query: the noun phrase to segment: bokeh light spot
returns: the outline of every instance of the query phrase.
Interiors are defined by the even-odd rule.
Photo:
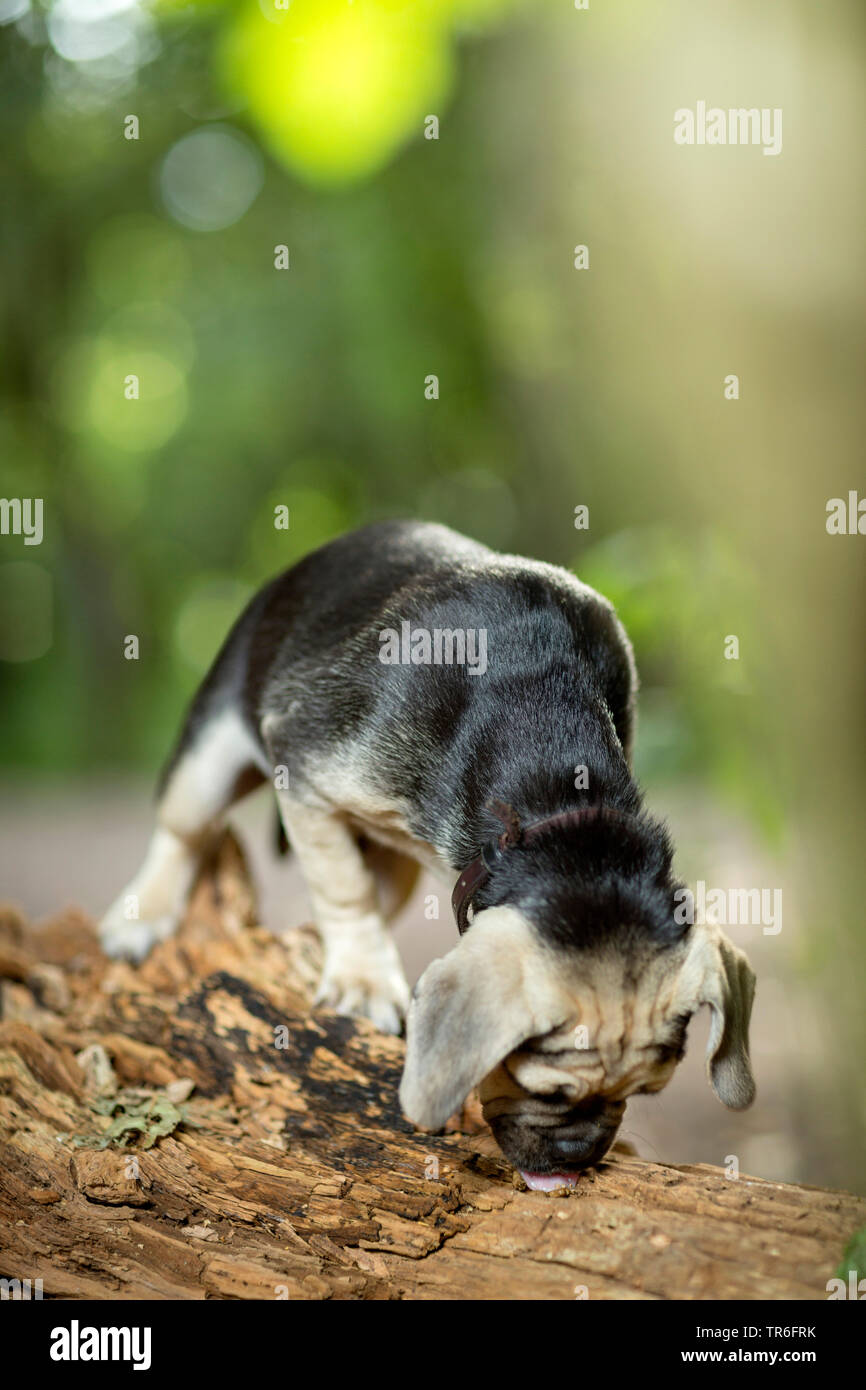
[[[430,4],[390,4],[383,0],[349,6],[344,0],[295,0],[278,25],[265,19],[257,6],[239,10],[236,22],[225,31],[222,60],[229,87],[242,93],[273,154],[314,182],[338,184],[356,179],[378,169],[413,132],[420,134],[424,115],[446,100],[454,74],[447,20]]]
[[[150,24],[149,18],[141,11],[136,0],[58,0],[47,17],[48,33],[55,52],[70,62],[93,62],[110,57],[115,57],[136,44],[138,37]]]
[[[161,195],[167,211],[180,224],[198,231],[217,231],[233,225],[246,213],[262,188],[264,176],[262,158],[253,143],[227,126],[211,126],[197,130],[178,141],[164,158],[160,173]]]
[[[107,336],[90,343],[80,341],[70,350],[58,373],[56,392],[58,413],[67,426],[84,435],[95,435],[113,447],[134,453],[160,448],[176,431],[186,416],[188,400],[183,366],[160,352]],[[132,375],[138,378],[138,399],[128,398],[125,384]]]

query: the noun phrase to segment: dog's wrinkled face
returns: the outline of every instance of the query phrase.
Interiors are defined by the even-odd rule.
[[[493,908],[479,914],[458,946],[445,958],[432,964],[418,983],[409,1016],[407,1058],[400,1095],[406,1115],[424,1128],[439,1128],[479,1082],[484,1115],[503,1153],[533,1187],[555,1187],[601,1159],[614,1140],[629,1094],[662,1090],[683,1054],[688,1019],[704,1003],[711,1005],[712,1023],[707,1055],[711,1085],[724,1104],[737,1109],[750,1105],[755,1090],[748,1059],[748,1025],[755,980],[744,956],[716,928],[694,927],[677,946],[657,948],[626,935],[627,945],[600,956],[552,951],[539,941],[527,920],[511,908]]]

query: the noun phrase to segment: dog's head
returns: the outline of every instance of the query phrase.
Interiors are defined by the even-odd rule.
[[[733,1110],[750,1106],[755,1090],[748,1054],[748,1031],[755,977],[744,955],[715,926],[693,925],[677,941],[660,944],[628,932],[591,950],[568,950],[546,943],[522,912],[498,905],[479,912],[465,936],[447,956],[430,964],[416,987],[409,1013],[407,1055],[399,1096],[407,1117],[422,1128],[438,1130],[478,1085],[484,1114],[503,1153],[534,1187],[553,1187],[601,1158],[613,1143],[629,1095],[662,1090],[682,1056],[688,1019],[706,1003],[712,1012],[707,1057],[709,1082],[718,1098]]]

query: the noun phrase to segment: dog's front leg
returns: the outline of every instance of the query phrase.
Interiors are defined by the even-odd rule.
[[[315,919],[324,944],[324,966],[316,1001],[334,1007],[338,1013],[365,1016],[384,1032],[400,1033],[409,1004],[409,990],[396,948],[387,930],[378,904],[375,880],[348,825],[338,813],[303,805],[282,792],[279,796],[280,811],[291,846],[296,853],[308,887]]]

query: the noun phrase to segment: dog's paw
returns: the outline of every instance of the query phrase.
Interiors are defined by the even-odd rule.
[[[395,949],[374,957],[358,956],[354,960],[346,955],[326,961],[314,1003],[333,1008],[340,1015],[367,1017],[382,1032],[400,1035],[408,1009],[410,991]]]
[[[127,918],[114,906],[102,920],[99,927],[100,944],[104,954],[114,959],[124,959],[137,964],[144,960],[157,942],[165,940],[173,934],[177,924],[172,917],[164,916],[147,921]]]

